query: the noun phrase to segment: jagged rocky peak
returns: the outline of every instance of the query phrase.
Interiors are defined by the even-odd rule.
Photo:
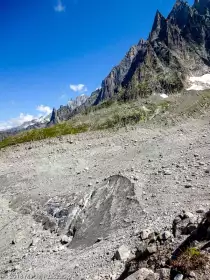
[[[210,19],[209,14],[210,0],[199,0],[191,7],[185,0],[177,0],[167,18],[162,15],[160,11],[156,12],[151,32],[147,41],[140,41],[134,55],[132,55],[132,48],[126,55],[120,64],[114,68],[102,84],[102,88],[100,96],[99,102],[106,98],[110,98],[117,93],[116,88],[124,87],[127,96],[131,95],[138,96],[144,96],[145,90],[149,93],[156,92],[168,94],[182,90],[185,87],[187,79],[190,75],[201,75],[210,72],[210,45],[209,41],[210,35]],[[125,72],[125,61],[127,66]],[[128,60],[129,56],[133,59]]]
[[[50,123],[48,124],[53,125],[59,123],[60,119],[59,121],[58,113],[56,109],[57,108],[53,108],[52,115],[51,116]]]
[[[74,111],[75,111],[84,104],[88,100],[88,96],[84,94],[77,96],[75,100],[71,99],[68,103],[67,105],[63,106],[62,104],[58,110],[57,111],[54,107],[52,114],[49,125],[59,123],[59,122],[68,120],[74,115]]]
[[[71,99],[68,103],[68,107],[72,110],[73,110],[85,103],[88,97],[88,96],[84,94],[80,94],[82,95],[77,96],[75,100]]]
[[[151,34],[150,32],[149,40],[152,41],[153,41],[160,37],[165,37],[166,28],[167,26],[167,22],[164,16],[157,10],[153,24]]]
[[[195,0],[194,6],[198,11],[199,13],[204,14],[206,13],[209,8],[210,10],[210,0]]]
[[[137,45],[133,45],[119,64],[112,69],[108,75],[102,82],[101,88],[95,92],[83,103],[80,98],[69,102],[67,106],[61,107],[57,112],[57,116],[60,121],[67,120],[88,107],[96,105],[105,100],[119,97],[125,100],[131,98],[142,97],[154,93],[162,93],[171,94],[175,92],[179,92],[186,87],[190,76],[201,76],[210,72],[210,0],[196,0],[192,8],[185,0],[177,0],[167,18],[162,15],[158,10],[155,15],[154,22],[147,41],[141,39]]]
[[[187,24],[190,13],[191,15],[192,9],[189,4],[185,1],[181,0],[176,0],[176,2],[172,10],[167,19],[170,23],[176,25],[181,29]]]
[[[128,72],[130,68],[132,63],[141,47],[144,41],[142,39],[141,43],[132,46],[126,54],[122,61],[121,61],[119,65],[114,67],[109,74],[102,82],[101,89],[97,98],[96,103],[98,103],[105,99],[110,98],[112,98],[115,94],[118,87],[120,86]]]

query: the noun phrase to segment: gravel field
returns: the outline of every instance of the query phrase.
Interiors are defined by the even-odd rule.
[[[155,230],[170,229],[175,216],[184,210],[194,213],[199,209],[208,210],[210,197],[210,129],[208,117],[197,120],[190,120],[172,127],[145,127],[137,126],[119,130],[115,132],[108,131],[87,133],[73,136],[68,136],[10,147],[0,151],[0,278],[5,279],[14,279],[19,277],[39,279],[117,279],[124,269],[122,262],[113,259],[113,255],[118,247],[123,244],[133,248],[138,238],[134,233],[150,227]]]

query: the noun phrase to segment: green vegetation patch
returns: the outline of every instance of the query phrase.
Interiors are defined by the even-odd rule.
[[[75,134],[85,132],[88,130],[88,126],[84,124],[75,126],[73,126],[69,123],[67,122],[65,123],[58,124],[56,125],[51,127],[39,129],[36,129],[25,132],[23,132],[14,136],[10,136],[6,138],[2,141],[0,143],[0,149],[5,147],[22,143],[27,142],[42,140],[43,139],[55,137],[68,134]]]
[[[172,263],[172,267],[178,271],[186,275],[191,271],[196,270],[200,270],[204,269],[209,260],[208,256],[204,253],[201,253],[199,249],[192,247],[190,248],[189,248],[184,252],[175,260]]]

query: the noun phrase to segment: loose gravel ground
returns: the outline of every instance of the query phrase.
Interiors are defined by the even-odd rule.
[[[209,119],[205,118],[197,120],[193,120],[171,127],[146,127],[137,126],[110,132],[106,131],[82,134],[15,146],[0,151],[0,277],[11,279],[20,276],[38,279],[98,279],[116,279],[124,268],[121,262],[112,260],[113,255],[119,245],[126,244],[132,247],[136,240],[135,232],[144,228],[165,229],[170,227],[175,216],[182,210],[194,212],[202,208],[208,211],[210,198],[210,128]],[[65,197],[79,196],[83,197],[92,191],[104,186],[104,179],[116,174],[120,174],[130,179],[134,184],[135,198],[138,202],[139,212],[133,211],[124,222],[128,224],[111,231],[97,243],[76,248],[68,247],[60,243],[60,236],[48,230],[44,230],[42,224],[36,221],[31,213],[33,209],[43,209],[50,200],[60,200]]]

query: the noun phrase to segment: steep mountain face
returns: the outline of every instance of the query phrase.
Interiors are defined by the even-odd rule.
[[[189,6],[187,2],[181,0],[177,0],[167,19],[157,10],[152,28],[147,41],[141,40],[137,46],[132,47],[120,64],[112,69],[110,73],[102,83],[102,87],[96,100],[95,105],[106,99],[118,96],[124,88],[124,97],[128,99],[138,96],[142,96],[154,93],[165,93],[169,94],[183,89],[187,82],[188,76],[198,76],[210,72],[210,0],[196,0],[193,6]]]
[[[115,92],[117,88],[123,81],[130,68],[132,63],[138,52],[141,48],[143,41],[141,40],[139,44],[131,47],[130,49],[124,58],[118,66],[114,67],[110,73],[107,77],[102,83],[102,90],[101,90],[96,102],[98,103],[103,100],[109,98],[111,98]]]
[[[201,76],[210,72],[210,0],[195,0],[194,6],[190,6],[186,1],[180,0],[176,0],[174,6],[166,19],[158,10],[156,13],[151,31],[146,41],[141,39],[137,45],[132,46],[118,66],[114,67],[106,78],[102,82],[101,89],[97,90],[88,98],[84,95],[78,97],[74,100],[69,101],[68,105],[60,107],[58,110],[54,109],[52,115],[49,126],[69,119],[73,116],[86,110],[86,108],[99,104],[105,100],[118,98],[126,100],[133,99],[137,97],[144,97],[153,93],[158,93],[171,94],[175,92],[179,92],[186,87],[187,87],[192,76]]]
[[[166,18],[157,10],[152,28],[147,40],[142,40],[136,45],[132,46],[118,66],[114,67],[106,78],[102,82],[101,88],[93,92],[90,97],[83,95],[77,97],[76,100],[70,100],[66,106],[61,106],[58,110],[54,109],[52,113],[50,121],[47,125],[51,125],[68,120],[73,116],[84,111],[89,107],[94,106],[108,99],[113,99],[117,98],[126,100],[133,99],[137,97],[144,97],[153,93],[158,93],[171,94],[175,92],[179,92],[185,88],[189,88],[191,78],[200,76],[210,73],[210,0],[195,0],[194,6],[190,6],[186,1],[181,0],[177,0],[167,18]],[[40,122],[27,127],[27,129],[43,127],[47,124]]]
[[[83,94],[79,96],[77,96],[75,100],[71,99],[68,103],[68,107],[72,110],[73,110],[85,103],[88,98],[88,96],[84,94]]]

